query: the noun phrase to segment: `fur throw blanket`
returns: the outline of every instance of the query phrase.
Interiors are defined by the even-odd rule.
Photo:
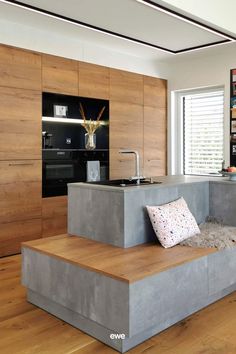
[[[209,248],[213,247],[219,249],[232,248],[236,246],[236,227],[231,226],[227,226],[217,222],[207,222],[200,225],[199,226],[201,233],[197,235],[191,237],[181,242],[180,245],[201,248]]]

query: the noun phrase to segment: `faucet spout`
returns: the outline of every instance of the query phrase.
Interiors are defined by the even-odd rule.
[[[139,152],[136,150],[123,149],[119,151],[119,153],[126,154],[134,154],[135,156],[135,176],[131,177],[132,180],[136,180],[138,185],[139,183],[140,185],[140,179],[144,178],[141,176],[140,175],[140,161]]]

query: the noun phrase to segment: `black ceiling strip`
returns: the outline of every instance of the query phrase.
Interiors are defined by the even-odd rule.
[[[210,44],[206,44],[193,47],[191,47],[184,49],[178,50],[175,52],[176,54],[183,53],[187,51],[196,50],[194,49],[199,49],[215,45],[227,43],[231,42],[231,41],[227,39],[225,40],[214,42],[213,42]]]
[[[170,53],[175,54],[182,53],[188,51],[194,50],[195,49],[199,49],[222,43],[230,42],[230,40],[228,39],[216,42],[210,43],[205,44],[194,47],[177,50],[173,50],[147,42],[115,32],[96,26],[80,21],[74,19],[69,17],[40,8],[32,5],[26,4],[22,2],[13,0],[3,0],[7,3],[14,4],[27,9],[34,10],[40,13],[52,16],[59,19],[68,21],[68,22],[83,26],[92,29],[97,30],[101,32],[115,36],[119,38],[124,39],[151,47],[157,49],[163,50]],[[157,5],[154,1],[144,0],[143,1],[152,5],[158,8],[160,8],[173,14],[188,20],[194,23],[199,24],[204,27],[212,30],[220,34],[226,35],[232,39],[236,39],[235,38],[208,26],[190,18],[184,15],[180,14],[161,5]]]
[[[86,27],[92,29],[97,30],[106,34],[108,34],[124,39],[141,44],[146,45],[153,48],[163,50],[170,53],[175,54],[175,51],[170,49],[147,42],[146,42],[142,40],[131,37],[115,32],[96,26],[80,21],[65,16],[60,14],[56,13],[40,8],[27,4],[23,3],[19,1],[9,0],[4,0],[5,2],[18,5],[24,8],[34,10],[39,12],[43,14],[49,15],[59,19],[65,20],[72,23]]]
[[[211,30],[220,35],[226,36],[233,40],[236,40],[236,37],[233,36],[229,34],[214,28],[199,21],[187,16],[183,14],[178,13],[178,12],[168,8],[162,5],[156,3],[150,0],[142,0],[142,1],[155,7],[158,9],[161,9],[179,17],[187,20],[198,25],[202,26],[204,30],[204,28]]]

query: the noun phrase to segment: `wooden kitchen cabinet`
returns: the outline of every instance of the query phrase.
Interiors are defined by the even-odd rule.
[[[128,149],[137,150],[140,155],[140,167],[142,172],[143,144],[143,106],[135,104],[112,101],[110,101],[110,127],[109,125],[110,133],[110,178],[120,178],[134,176],[135,172],[135,156],[131,154],[126,155],[118,153],[120,149]]]
[[[144,100],[144,106],[148,106],[160,108],[166,108],[167,106],[167,81],[162,79],[156,78],[154,77],[144,76],[143,79]]]
[[[150,107],[144,106],[144,175],[147,177],[166,175],[166,158],[167,152],[166,148],[167,144],[166,127],[166,108],[162,108]]]
[[[45,92],[51,92],[55,93],[73,95],[78,96],[78,62],[74,60],[70,59],[63,58],[55,56],[42,54],[42,90]]]
[[[0,161],[0,223],[3,223],[41,217],[41,205],[42,185],[41,178],[42,172],[41,161],[33,160],[17,160],[15,161]]]
[[[21,159],[41,159],[41,124],[42,96],[40,91],[20,89],[16,88],[0,87],[0,125],[1,129],[0,150],[0,160]]]
[[[21,249],[21,243],[32,240],[41,238],[42,228],[42,222],[41,218],[34,218],[36,219],[31,219],[19,221],[16,221],[8,223],[0,223],[0,257],[20,253]]]
[[[120,70],[114,69],[110,69],[110,97],[111,101],[118,101],[124,103],[132,103],[142,105],[143,103],[143,76],[138,74]]]
[[[7,46],[1,45],[0,48],[0,86],[34,90],[41,90],[41,55],[28,51]]]
[[[87,63],[83,62],[79,62],[79,96],[103,99],[109,99],[109,68],[97,65]]]
[[[67,196],[60,196],[56,197],[42,198],[42,237],[47,237],[67,233]]]
[[[20,251],[20,242],[27,240],[35,239],[41,237],[41,226],[42,204],[41,200],[42,186],[42,168],[41,161],[31,160],[17,160],[13,161],[0,161],[0,256],[11,254],[13,249],[15,254]]]

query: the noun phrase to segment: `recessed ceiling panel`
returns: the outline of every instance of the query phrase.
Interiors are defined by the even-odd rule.
[[[183,51],[190,48],[205,46],[226,40],[224,37],[205,28],[201,28],[192,23],[187,22],[182,19],[174,17],[172,15],[146,5],[136,0],[69,0],[65,1],[61,0],[24,0],[20,2],[30,5],[76,20],[122,36],[127,37],[175,52]]]

